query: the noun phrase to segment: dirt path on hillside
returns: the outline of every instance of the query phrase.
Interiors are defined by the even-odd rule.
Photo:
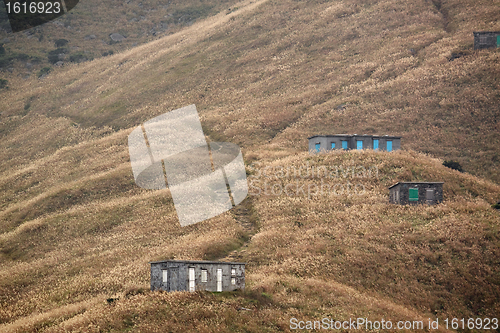
[[[225,256],[219,259],[221,261],[230,262],[238,262],[243,261],[248,247],[250,243],[253,236],[258,232],[259,226],[258,221],[258,217],[253,207],[253,200],[251,197],[247,197],[244,201],[235,207],[230,211],[233,217],[236,221],[244,230],[246,234],[247,238],[246,240],[239,248],[232,251]]]

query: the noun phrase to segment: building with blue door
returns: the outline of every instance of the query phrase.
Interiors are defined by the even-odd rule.
[[[498,31],[484,31],[482,32],[473,32],[474,38],[474,50],[489,48],[496,48],[500,47],[500,32]]]
[[[317,135],[308,138],[309,142],[309,151],[313,153],[323,152],[338,149],[346,150],[355,149],[359,150],[364,149],[371,149],[383,151],[388,151],[399,150],[401,145],[401,137],[393,136],[362,135],[352,134],[354,135],[344,134],[339,134],[337,135]]]

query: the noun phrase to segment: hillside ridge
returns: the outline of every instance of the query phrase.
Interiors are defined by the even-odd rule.
[[[9,77],[9,88],[0,92],[0,330],[38,332],[99,332],[103,331],[186,332],[291,332],[290,319],[309,320],[362,318],[419,321],[452,318],[491,318],[500,313],[500,214],[491,206],[500,200],[499,142],[500,54],[498,49],[473,51],[472,30],[500,30],[500,8],[488,1],[439,1],[415,1],[305,0],[222,2],[212,9],[190,0],[185,3],[172,1],[172,8],[188,18],[158,38],[126,50],[135,37],[130,34],[113,55],[55,68],[40,78]],[[232,142],[242,148],[250,194],[241,205],[211,219],[181,228],[169,190],[144,190],[134,183],[126,136],[141,123],[182,106],[196,104],[207,141]],[[163,260],[235,260],[246,262],[246,290],[223,293],[150,292],[150,261]],[[308,154],[307,136],[341,133],[402,135],[402,150],[390,152],[358,150]],[[438,205],[396,205],[388,203],[388,187],[401,181],[443,181],[444,201]],[[131,1],[108,22],[129,21],[156,4]],[[456,160],[466,169],[463,173],[443,166],[443,160]],[[285,172],[325,168],[331,174]],[[36,36],[51,30],[45,26]],[[158,8],[155,15],[170,9]]]

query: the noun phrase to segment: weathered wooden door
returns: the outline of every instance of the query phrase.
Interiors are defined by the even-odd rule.
[[[426,192],[426,200],[427,204],[431,204],[430,205],[434,204],[435,200],[435,189],[427,189]]]
[[[169,281],[169,287],[168,291],[179,291],[179,268],[177,267],[171,267],[169,270],[170,274]]]

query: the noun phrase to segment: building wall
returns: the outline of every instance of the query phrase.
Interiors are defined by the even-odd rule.
[[[427,204],[426,194],[427,189],[433,189],[435,190],[434,194],[435,198],[433,204],[441,203],[443,199],[443,194],[442,183],[402,183],[390,188],[389,199],[389,203],[402,204]],[[409,188],[418,188],[418,201],[409,201]]]
[[[319,136],[317,137],[316,137],[309,139],[309,151],[315,153],[316,153],[316,146],[315,148],[316,143],[320,143],[321,147],[319,152],[323,152],[327,150],[327,148],[328,138],[323,136]]]
[[[362,136],[355,136],[351,138],[350,143],[350,149],[357,149],[357,143],[358,141],[362,141],[363,142],[362,146],[363,148],[361,149],[372,149],[373,147],[373,139],[370,135],[370,137]]]
[[[309,151],[316,154],[316,143],[320,143],[320,152],[323,152],[331,150],[331,143],[335,143],[335,149],[342,149],[342,141],[348,141],[348,149],[352,149],[352,138],[348,136],[319,136],[309,139]]]
[[[152,291],[156,290],[175,291],[189,291],[189,267],[195,267],[195,290],[217,291],[217,269],[222,269],[222,291],[231,291],[237,289],[245,289],[245,264],[215,263],[194,263],[186,262],[164,261],[166,262],[151,263],[151,279],[150,283]],[[169,270],[167,283],[163,283],[163,270]],[[207,282],[202,282],[202,269],[207,270]],[[232,269],[235,269],[235,275],[230,274]],[[232,286],[232,278],[235,278],[235,284]]]
[[[499,47],[498,39],[497,39],[500,34],[500,32],[474,32],[474,49],[477,50],[477,49],[494,48]]]
[[[379,141],[379,150],[384,151],[388,150],[387,149],[387,141],[392,141],[392,150],[400,150],[401,148],[401,139],[397,138],[378,137]],[[377,139],[377,137],[374,138]]]
[[[342,141],[348,141],[348,149],[350,149],[350,145],[349,143],[350,137],[348,136],[340,136],[336,137],[332,136],[333,137],[327,137],[328,141],[328,145],[327,143],[328,150],[331,150],[331,144],[333,141],[336,145],[335,146],[335,150],[343,149],[342,146]]]
[[[400,150],[401,148],[401,139],[399,138],[397,139],[393,139],[393,150]]]

